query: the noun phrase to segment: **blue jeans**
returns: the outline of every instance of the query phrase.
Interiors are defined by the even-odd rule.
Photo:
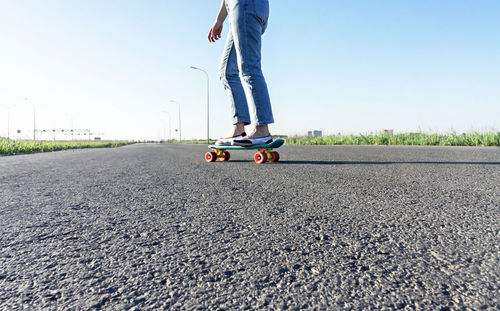
[[[230,24],[227,40],[225,46],[219,71],[221,80],[229,95],[233,116],[233,125],[241,121],[249,125],[253,119],[256,125],[270,124],[274,122],[268,88],[261,69],[261,38],[266,28],[269,15],[269,5],[268,0],[225,0]]]

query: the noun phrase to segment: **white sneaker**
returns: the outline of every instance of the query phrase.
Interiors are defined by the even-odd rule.
[[[246,133],[244,131],[243,133],[239,135],[234,137],[220,138],[220,139],[216,141],[215,145],[220,146],[228,146],[232,145],[233,141],[236,139],[241,139],[246,136]]]
[[[245,137],[238,139],[233,139],[233,140],[232,144],[236,146],[249,146],[272,143],[273,140],[271,135],[267,135],[269,136],[255,138]]]

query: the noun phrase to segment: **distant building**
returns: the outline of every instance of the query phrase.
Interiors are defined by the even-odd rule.
[[[322,135],[322,131],[320,130],[315,130],[313,131],[308,131],[308,137],[321,137]]]
[[[389,135],[393,135],[393,129],[384,129],[383,131],[384,133]]]

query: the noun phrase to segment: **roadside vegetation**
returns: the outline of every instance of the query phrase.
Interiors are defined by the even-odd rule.
[[[392,134],[384,132],[378,134],[356,135],[333,135],[318,137],[299,136],[289,137],[283,137],[286,141],[286,145],[408,145],[431,146],[495,146],[500,147],[500,133],[495,131],[482,133],[477,132],[457,134],[455,133],[441,134],[409,133]],[[135,143],[127,141],[87,141],[83,140],[75,141],[44,141],[22,140],[14,140],[0,137],[0,155],[9,155],[40,152],[48,152],[69,149],[94,148],[117,147]],[[188,140],[180,142],[183,144],[207,144],[206,138],[198,140]],[[177,141],[171,141],[168,143],[180,143]],[[213,145],[216,141],[210,141]],[[161,143],[167,143],[165,140]]]
[[[454,133],[442,134],[427,134],[421,133],[399,134],[390,134],[386,133],[362,135],[336,135],[317,137],[309,137],[305,136],[295,137],[290,137],[286,139],[286,144],[291,145],[411,145],[444,146],[500,146],[500,132],[479,133],[476,132],[459,134]]]
[[[48,152],[68,149],[91,148],[116,147],[131,144],[131,142],[123,141],[45,141],[23,140],[13,140],[5,138],[0,138],[0,154],[7,155],[11,155],[21,153]]]

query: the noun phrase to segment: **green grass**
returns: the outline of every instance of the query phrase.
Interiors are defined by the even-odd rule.
[[[474,132],[459,134],[454,133],[444,134],[426,134],[422,133],[400,134],[391,135],[386,133],[362,135],[337,135],[318,137],[291,137],[286,139],[286,144],[291,145],[416,145],[439,146],[500,146],[500,132],[496,132],[480,133]]]
[[[67,149],[88,148],[118,147],[129,144],[131,142],[121,141],[44,141],[22,140],[13,140],[4,138],[0,138],[0,154],[9,155],[24,153],[45,152],[63,150]]]

